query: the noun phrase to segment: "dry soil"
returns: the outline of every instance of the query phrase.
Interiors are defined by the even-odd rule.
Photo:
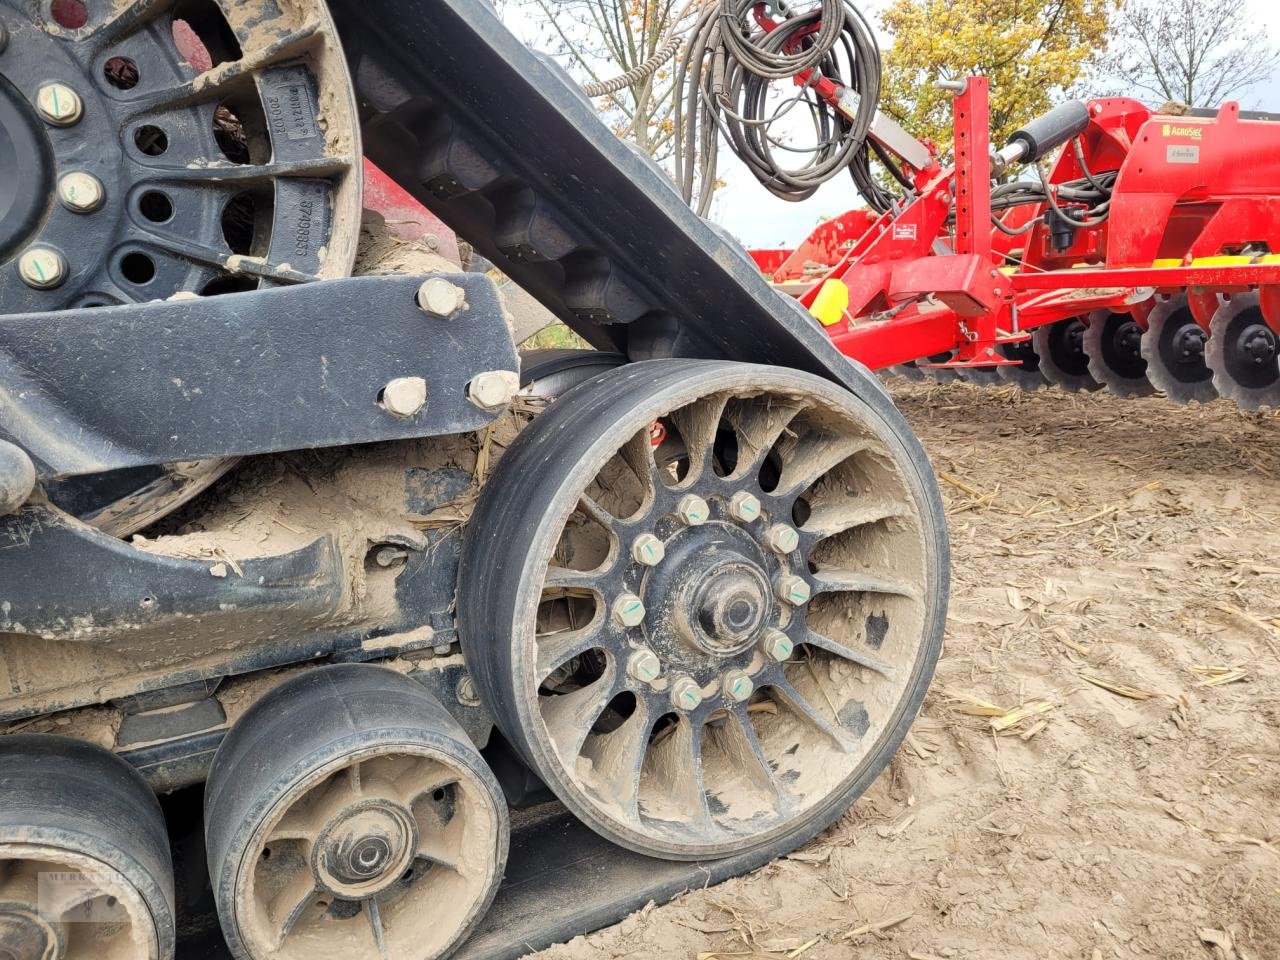
[[[1280,514],[1280,415],[1246,415],[1227,403],[1181,409],[1162,400],[904,383],[891,383],[900,406],[923,439],[943,482],[953,545],[953,596],[945,650],[933,688],[907,743],[884,775],[841,821],[807,847],[752,874],[640,912],[618,925],[536,955],[542,960],[753,957],[996,960],[1137,958],[1280,959]]]

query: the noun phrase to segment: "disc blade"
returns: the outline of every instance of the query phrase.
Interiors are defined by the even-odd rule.
[[[1277,356],[1277,346],[1280,340],[1263,319],[1258,293],[1234,294],[1220,305],[1211,322],[1210,337],[1205,346],[1205,362],[1212,372],[1212,383],[1221,396],[1235,401],[1243,410],[1257,410],[1264,406],[1280,409],[1280,360]]]
[[[1048,383],[1056,385],[1069,392],[1096,391],[1102,387],[1089,373],[1088,360],[1083,351],[1084,318],[1073,317],[1034,328],[1032,336],[1032,348],[1039,358],[1039,371]]]
[[[1035,391],[1047,387],[1049,382],[1041,371],[1040,357],[1036,352],[1031,340],[1016,343],[1003,344],[998,347],[1001,354],[1008,359],[1020,361],[1018,365],[1002,365],[996,368],[999,379],[1012,384],[1024,391]]]
[[[1146,376],[1147,363],[1142,357],[1140,347],[1143,329],[1130,314],[1100,310],[1091,314],[1083,336],[1083,346],[1091,376],[1119,397],[1134,397],[1151,395],[1156,391]]]
[[[1142,337],[1141,352],[1147,363],[1147,380],[1176,404],[1187,404],[1192,402],[1207,403],[1217,398],[1218,393],[1213,384],[1213,374],[1205,362],[1205,342],[1208,337],[1193,317],[1185,293],[1160,301],[1150,315],[1147,330]]]

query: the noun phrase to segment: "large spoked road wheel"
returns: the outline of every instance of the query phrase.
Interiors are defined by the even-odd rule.
[[[243,960],[347,960],[352,957],[417,960],[447,956],[486,912],[504,872],[510,828],[500,788],[461,728],[420,684],[388,669],[369,665],[340,665],[310,671],[275,688],[244,715],[218,750],[206,787],[205,814],[209,869],[224,936],[234,956]]]
[[[0,738],[0,956],[10,960],[167,960],[175,955],[175,921],[172,867],[164,819],[155,797],[143,779],[127,764],[99,747],[63,737],[43,735],[17,735]]]
[[[870,404],[818,377],[782,368],[712,361],[666,360],[636,363],[596,377],[565,394],[520,435],[486,486],[468,529],[460,578],[459,616],[467,662],[504,733],[566,805],[603,836],[642,853],[676,859],[699,859],[799,844],[835,820],[886,765],[920,706],[939,652],[947,594],[947,543],[937,490],[921,448],[891,406]]]

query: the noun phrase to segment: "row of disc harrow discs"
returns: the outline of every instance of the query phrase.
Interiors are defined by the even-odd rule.
[[[1134,313],[1101,310],[1033,328],[1029,339],[998,347],[1005,358],[1021,361],[1015,365],[957,368],[933,365],[947,362],[949,353],[890,368],[891,372],[915,380],[932,379],[941,383],[960,378],[983,386],[1009,382],[1026,391],[1056,385],[1070,392],[1107,390],[1124,397],[1148,396],[1160,392],[1175,403],[1207,403],[1219,397],[1233,400],[1243,409],[1280,408],[1280,337],[1264,316],[1258,292],[1220,295],[1207,332],[1197,321],[1186,293],[1159,296],[1144,325]]]

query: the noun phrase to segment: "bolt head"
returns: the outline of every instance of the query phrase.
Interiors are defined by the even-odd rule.
[[[702,497],[692,494],[688,494],[681,498],[677,507],[677,513],[682,521],[689,526],[697,526],[705,523],[709,519],[710,511],[709,505]]]
[[[58,198],[65,207],[73,212],[85,214],[99,210],[105,199],[105,188],[99,179],[85,172],[70,172],[61,177],[58,182]]]
[[[68,269],[66,260],[58,251],[45,247],[31,247],[20,256],[18,263],[19,274],[27,285],[36,289],[48,290],[58,287],[65,281]]]
[[[653,651],[646,649],[636,651],[628,660],[628,674],[636,681],[645,684],[650,684],[659,677],[662,665],[660,659]]]
[[[78,122],[83,114],[83,103],[78,94],[67,85],[60,83],[49,83],[40,87],[37,93],[36,107],[45,121],[56,126],[71,126]]]
[[[467,385],[467,396],[469,401],[480,409],[492,412],[507,407],[518,392],[520,387],[518,374],[511,371],[488,371],[476,375]]]
[[[762,509],[759,499],[747,491],[739,491],[732,496],[729,503],[729,511],[732,517],[740,522],[749,523],[759,518]]]
[[[633,560],[646,566],[657,566],[665,558],[665,547],[662,541],[653,534],[645,533],[637,537],[632,545],[631,552]]]
[[[800,538],[798,532],[790,526],[785,524],[773,524],[766,533],[766,543],[772,551],[784,555],[789,554],[796,550],[799,545]]]
[[[793,606],[801,606],[809,601],[811,594],[811,589],[807,581],[797,575],[785,575],[778,580],[776,589],[778,600]]]
[[[440,317],[448,317],[463,307],[465,303],[465,291],[460,287],[445,279],[437,277],[424,281],[420,286],[417,293],[417,301],[420,308],[426,313]]]
[[[779,630],[774,629],[768,631],[762,639],[762,645],[764,652],[772,659],[780,662],[788,660],[794,651],[794,644],[786,634]]]
[[[724,693],[731,701],[742,702],[750,697],[754,689],[753,679],[744,670],[735,669],[729,671],[724,675],[722,683]]]
[[[627,628],[639,626],[643,622],[646,612],[643,601],[636,595],[628,593],[624,593],[615,600],[611,609],[613,620],[620,626]]]
[[[427,396],[427,383],[422,377],[403,377],[391,380],[383,387],[381,403],[383,407],[394,416],[405,418],[414,416],[425,407]]]
[[[702,702],[702,692],[700,686],[691,677],[682,676],[675,679],[671,685],[670,694],[671,703],[677,710],[691,711],[697,708]]]

